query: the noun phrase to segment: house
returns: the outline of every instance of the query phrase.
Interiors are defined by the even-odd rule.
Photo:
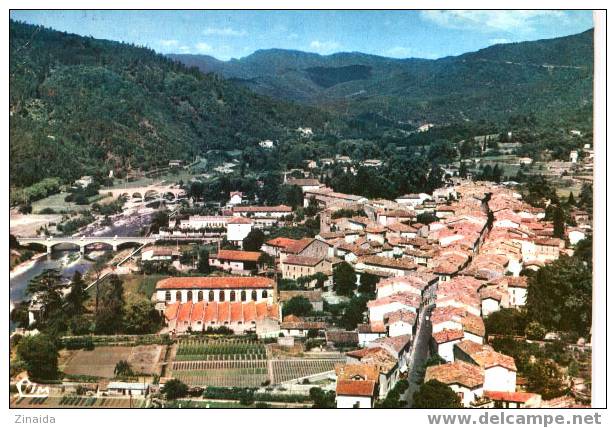
[[[329,252],[329,246],[326,242],[313,238],[303,238],[287,245],[284,249],[280,249],[280,258],[282,263],[287,257],[292,255],[316,258],[326,258]]]
[[[320,183],[318,179],[310,178],[301,178],[299,179],[295,178],[291,178],[286,180],[286,184],[292,186],[297,186],[301,188],[303,193],[314,190],[324,187],[324,185]]]
[[[326,342],[328,346],[347,347],[357,347],[359,340],[357,331],[347,331],[340,329],[330,329],[328,328],[325,333]]]
[[[324,332],[326,328],[326,322],[306,321],[302,318],[293,315],[289,315],[284,317],[280,325],[281,332],[284,336],[301,337],[307,337],[310,331],[320,333]]]
[[[80,179],[76,180],[75,180],[74,184],[79,187],[85,188],[92,184],[94,179],[93,178],[92,176],[82,176]]]
[[[372,408],[376,397],[378,380],[378,368],[375,366],[359,364],[344,364],[336,367],[336,404],[337,408]]]
[[[478,344],[468,340],[465,340],[456,344],[454,348],[454,356],[456,361],[462,361],[479,366],[484,371],[484,388],[493,391],[498,391],[515,392],[516,388],[516,379],[517,369],[513,358],[495,351],[490,346]]]
[[[107,386],[107,390],[108,394],[113,395],[141,396],[146,396],[149,391],[149,384],[145,383],[137,382],[125,382],[111,381]]]
[[[409,293],[398,293],[368,301],[367,305],[370,323],[385,323],[385,315],[402,309],[412,312],[417,313],[421,302],[421,297],[415,294]]]
[[[458,361],[434,366],[431,366],[426,369],[425,382],[432,380],[436,380],[447,385],[459,396],[460,400],[464,407],[470,407],[470,404],[483,395],[484,374],[480,367],[461,361]]]
[[[253,225],[253,221],[249,218],[241,217],[234,217],[229,219],[226,226],[227,230],[226,236],[229,242],[242,248],[243,246],[243,239],[247,237],[252,230]]]
[[[400,372],[406,372],[408,367],[408,358],[410,354],[410,350],[412,341],[412,335],[400,335],[402,336],[390,337],[383,337],[371,342],[367,346],[368,349],[377,347],[383,349],[388,352],[397,360],[397,366]],[[397,378],[389,385],[391,390],[397,381]]]
[[[331,272],[331,263],[324,258],[293,255],[289,255],[282,259],[281,263],[282,278],[296,280],[299,278],[312,276],[319,272],[329,276]],[[314,287],[318,281],[314,278],[308,285],[310,287]]]
[[[230,192],[230,198],[228,204],[229,205],[233,206],[234,205],[239,205],[242,203],[243,197],[243,193],[239,191],[234,191]]]
[[[293,246],[297,245],[298,240],[293,239],[284,237],[279,237],[266,241],[260,250],[274,257],[280,257],[281,252],[290,252]]]
[[[382,272],[391,276],[404,276],[411,273],[417,269],[417,265],[411,260],[402,258],[400,259],[396,259],[388,257],[376,256],[363,256],[358,259],[355,269],[359,272],[370,271]]]
[[[259,146],[262,148],[267,149],[271,149],[274,147],[274,143],[272,140],[266,139],[268,140],[263,140],[259,142]]]
[[[367,346],[367,344],[382,337],[387,336],[387,332],[385,326],[382,322],[377,322],[373,323],[358,324],[357,329],[359,342],[359,346]]]
[[[228,221],[233,218],[229,216],[191,216],[187,219],[181,219],[179,222],[179,228],[183,230],[193,230],[216,229],[222,229],[226,228]],[[172,229],[175,227],[175,221],[168,226]]]
[[[446,329],[432,334],[433,341],[437,347],[437,352],[445,361],[450,362],[454,361],[454,345],[464,339],[464,331],[461,329]]]
[[[388,336],[393,337],[406,335],[409,336],[414,336],[415,332],[415,326],[417,318],[417,313],[403,309],[385,314],[384,320]]]
[[[294,297],[304,297],[311,303],[313,310],[318,312],[323,311],[323,303],[322,292],[318,288],[313,290],[282,290],[278,292],[278,300],[284,307],[284,303],[288,301]]]
[[[232,210],[233,216],[252,217],[260,218],[261,217],[267,217],[280,219],[282,217],[292,214],[292,208],[288,206],[284,205],[280,205],[276,206],[234,206]]]
[[[484,390],[484,396],[494,402],[496,407],[508,409],[513,408],[542,408],[542,398],[540,394],[524,392],[514,392],[494,391]]]
[[[247,274],[258,269],[259,264],[259,260],[261,256],[260,252],[245,251],[229,250],[219,250],[216,255],[210,255],[209,260],[210,267],[218,268],[231,273],[240,274]]]
[[[387,350],[377,346],[375,347],[369,347],[347,352],[347,364],[354,364],[360,366],[375,366],[378,370],[377,397],[382,399],[386,397],[388,392],[393,389],[400,378],[400,372],[398,364],[398,359]]]
[[[172,168],[182,167],[184,165],[184,161],[182,160],[176,159],[168,161],[168,165],[171,169]]]
[[[509,295],[509,306],[516,307],[523,306],[526,304],[527,290],[528,286],[527,277],[523,276],[516,277],[507,277],[507,288]]]
[[[417,194],[409,194],[403,195],[395,199],[396,202],[400,204],[415,207],[419,205],[423,204],[423,202],[430,199],[431,197],[430,195],[423,193]]]
[[[141,253],[141,261],[160,261],[171,262],[180,258],[181,253],[173,248],[163,247],[150,247],[145,249]]]

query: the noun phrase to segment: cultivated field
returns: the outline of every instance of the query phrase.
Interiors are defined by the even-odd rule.
[[[63,397],[29,398],[27,397],[24,398],[12,397],[10,401],[10,408],[101,408],[143,408],[146,400],[135,398],[131,400],[124,398],[102,397],[104,398],[90,397],[65,396]]]
[[[179,379],[192,386],[251,387],[258,387],[268,380],[268,373],[265,346],[255,341],[240,339],[213,340],[207,339],[182,340],[178,345],[174,361],[171,367],[171,376]]]
[[[273,384],[284,382],[333,370],[336,364],[345,363],[345,357],[341,357],[339,358],[315,359],[310,358],[306,359],[274,360],[271,361],[271,365],[273,373],[272,380]]]
[[[254,341],[241,339],[237,340],[221,340],[196,339],[192,340],[184,340],[179,343],[176,354],[176,361],[191,360],[209,360],[216,359],[225,360],[246,359],[253,360],[266,358],[266,350],[264,345]]]
[[[159,368],[158,363],[164,348],[160,345],[132,346],[105,346],[97,347],[93,350],[79,350],[69,357],[63,370],[66,374],[73,375],[84,375],[111,378],[114,376],[114,370],[117,363],[121,360],[127,360],[135,373],[159,374]]]

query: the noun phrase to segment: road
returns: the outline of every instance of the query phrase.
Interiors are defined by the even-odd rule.
[[[409,387],[401,399],[406,400],[408,408],[412,406],[412,396],[419,388],[419,381],[421,383],[422,369],[429,354],[429,346],[432,333],[431,321],[425,317],[430,315],[433,307],[432,305],[421,308],[420,315],[418,322],[417,332],[410,358],[409,367],[409,374],[408,379],[409,383]]]

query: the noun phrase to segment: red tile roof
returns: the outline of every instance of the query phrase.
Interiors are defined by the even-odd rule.
[[[229,224],[251,224],[254,222],[248,218],[244,217],[234,217],[227,222]]]
[[[433,366],[428,367],[426,371],[425,382],[434,379],[448,385],[457,384],[464,386],[470,389],[474,389],[483,385],[484,379],[484,374],[481,368],[475,365],[460,361],[456,361],[456,362]]]
[[[274,280],[263,277],[253,277],[249,276],[243,277],[220,277],[172,277],[164,279],[158,282],[156,286],[156,290],[163,289],[225,289],[260,288],[274,288]]]
[[[245,251],[231,250],[221,250],[216,254],[215,258],[222,260],[238,261],[247,262],[257,262],[261,256],[260,252]]]
[[[282,262],[284,264],[290,265],[311,266],[315,266],[320,263],[323,259],[323,258],[292,255],[288,255]]]
[[[292,212],[292,208],[288,206],[284,205],[280,205],[276,206],[233,206],[233,212],[288,212]]]
[[[460,329],[458,330],[446,329],[432,334],[432,335],[437,344],[441,344],[455,340],[459,340],[464,338],[464,331]]]
[[[376,384],[374,381],[364,380],[338,380],[336,387],[336,394],[344,396],[357,396],[370,397],[374,396]]]
[[[191,316],[191,323],[199,321],[203,321],[206,305],[207,304],[204,300],[200,302],[196,303],[193,306]]]
[[[266,245],[274,247],[285,248],[289,247],[297,243],[299,241],[294,239],[283,237],[278,237],[265,242]]]
[[[494,391],[484,391],[484,396],[485,396],[495,401],[515,402],[520,403],[525,403],[533,398],[538,397],[538,394],[531,393],[525,392],[516,392]]]

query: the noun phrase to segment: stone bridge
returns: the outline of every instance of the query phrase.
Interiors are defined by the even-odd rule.
[[[120,237],[116,236],[112,237],[103,237],[95,236],[87,237],[83,236],[81,237],[17,237],[17,241],[21,245],[36,244],[43,245],[47,248],[47,253],[51,253],[54,247],[60,244],[70,244],[74,246],[79,246],[80,251],[82,254],[86,252],[86,247],[93,244],[105,244],[111,246],[113,251],[117,251],[119,245],[123,244],[132,243],[140,245],[156,243],[156,238],[150,237]]]
[[[157,199],[166,197],[167,196],[171,196],[175,199],[186,195],[185,189],[168,186],[161,186],[152,185],[152,186],[119,188],[105,189],[100,189],[99,193],[103,195],[111,194],[115,198],[122,196],[129,198],[136,197],[142,199],[149,197]]]

